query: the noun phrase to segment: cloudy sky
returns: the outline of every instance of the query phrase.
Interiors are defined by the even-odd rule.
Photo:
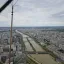
[[[14,7],[14,19],[13,26],[64,26],[64,0],[18,0],[18,1]],[[11,18],[11,4],[1,13],[0,14],[0,26],[10,26]],[[8,0],[0,0],[0,8],[5,2],[6,1]],[[17,0],[14,0],[14,4],[16,1]]]

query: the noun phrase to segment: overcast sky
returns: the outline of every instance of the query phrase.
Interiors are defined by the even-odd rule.
[[[18,0],[18,1],[14,7],[14,19],[13,26],[64,26],[64,0]],[[4,26],[2,27],[6,26],[10,26],[11,18],[11,3],[0,15],[0,26]],[[8,0],[0,0],[0,8],[5,2],[6,1]],[[13,1],[15,2],[16,0]]]

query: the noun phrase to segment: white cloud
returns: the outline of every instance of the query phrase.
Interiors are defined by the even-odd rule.
[[[61,12],[64,11],[64,0],[19,0],[14,8],[14,21],[13,25],[16,26],[63,26],[64,24],[64,18],[63,20],[64,14],[62,13],[61,15],[60,11]],[[4,21],[3,22],[7,21],[9,26],[10,24],[10,20],[11,22],[10,17],[11,19],[10,13],[11,15],[10,11],[11,13],[11,5],[7,7],[6,10],[5,10],[2,12],[0,17],[1,17],[0,21]],[[63,15],[62,16],[62,18],[58,16]],[[60,15],[58,14],[60,13]],[[5,23],[4,24],[5,26]]]

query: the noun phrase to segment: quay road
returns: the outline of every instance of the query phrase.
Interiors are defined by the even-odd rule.
[[[25,51],[24,48],[22,37],[22,35],[18,34],[17,33],[16,38],[17,42],[15,42],[16,50],[14,58],[13,56],[14,60],[14,64],[26,64],[26,54],[23,52]]]

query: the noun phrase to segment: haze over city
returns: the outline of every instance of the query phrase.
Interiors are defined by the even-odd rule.
[[[63,19],[64,15],[64,0],[0,0],[0,64],[64,64],[64,17]]]

